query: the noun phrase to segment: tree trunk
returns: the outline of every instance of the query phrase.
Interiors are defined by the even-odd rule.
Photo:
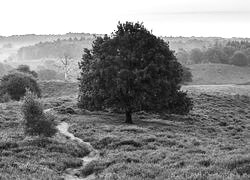
[[[132,118],[132,112],[130,111],[126,111],[126,119],[125,123],[132,124],[133,123]]]
[[[64,80],[67,81],[68,81],[68,71],[67,66],[65,66],[64,71]]]

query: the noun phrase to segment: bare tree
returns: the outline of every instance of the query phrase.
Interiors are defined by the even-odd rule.
[[[65,53],[64,54],[60,59],[59,59],[63,67],[62,66],[64,73],[64,77],[65,81],[68,81],[69,79],[69,74],[71,66],[72,61],[73,59],[69,54]]]

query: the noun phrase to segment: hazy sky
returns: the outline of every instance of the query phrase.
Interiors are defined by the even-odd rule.
[[[233,37],[250,37],[250,0],[0,0],[0,35],[27,34],[59,34],[71,32],[105,33],[109,34],[115,29],[118,21],[124,22],[127,21],[143,21],[145,26],[156,35],[171,36],[210,36]]]

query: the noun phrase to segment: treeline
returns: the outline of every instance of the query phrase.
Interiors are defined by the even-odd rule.
[[[59,39],[79,38],[83,37],[87,39],[88,38],[92,38],[98,34],[82,33],[67,33],[65,34],[58,34],[40,35],[32,34],[20,35],[4,36],[0,36],[0,44],[12,43],[15,44],[33,44],[41,42],[47,42],[45,41],[51,42],[56,40]]]
[[[35,45],[20,48],[17,53],[17,58],[20,60],[28,60],[46,58],[58,58],[66,56],[64,55],[66,54],[72,58],[80,58],[83,49],[86,48],[90,47],[93,39],[90,37],[88,38],[84,37],[78,38],[74,37],[76,38],[63,39],[65,40],[57,39],[56,41],[50,42],[41,42]]]
[[[212,46],[208,48],[201,49],[199,48],[195,48],[189,51],[188,51],[184,49],[179,49],[176,54],[178,60],[183,64],[189,64],[210,63],[215,63],[230,64],[240,66],[246,66],[250,65],[250,42],[248,41],[229,41],[226,43],[216,43]]]

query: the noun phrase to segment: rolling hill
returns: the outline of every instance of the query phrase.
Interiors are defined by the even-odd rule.
[[[250,67],[240,67],[232,65],[222,64],[193,64],[195,65],[190,65],[186,66],[191,70],[193,76],[193,80],[194,81],[189,84],[197,85],[220,84],[243,84],[249,82],[250,82]]]

